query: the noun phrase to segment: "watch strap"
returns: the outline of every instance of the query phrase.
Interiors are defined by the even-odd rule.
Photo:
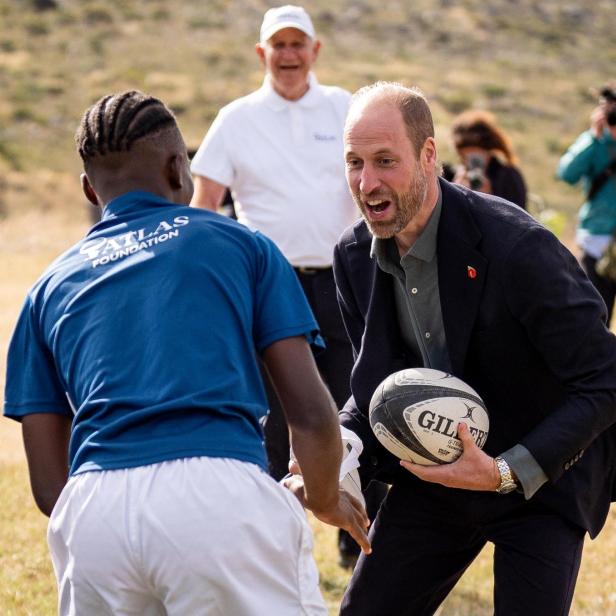
[[[496,488],[496,492],[500,494],[505,494],[514,490],[518,487],[511,469],[506,461],[500,457],[496,457],[495,461],[501,480],[500,485]]]

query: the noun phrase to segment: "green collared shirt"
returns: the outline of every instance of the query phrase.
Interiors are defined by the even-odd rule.
[[[425,228],[406,254],[401,259],[394,238],[384,239],[372,238],[371,256],[376,259],[380,269],[393,277],[396,308],[402,338],[407,346],[421,358],[423,366],[450,372],[451,367],[442,316],[438,283],[437,246],[437,235],[442,205],[442,197],[439,189],[438,200]]]

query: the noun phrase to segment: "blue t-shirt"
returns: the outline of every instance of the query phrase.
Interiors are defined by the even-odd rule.
[[[72,474],[92,470],[134,467],[178,458],[198,456],[228,457],[267,466],[260,420],[268,408],[255,354],[281,338],[302,335],[319,344],[316,322],[292,268],[269,239],[227,218],[208,211],[175,205],[146,192],[130,192],[107,204],[102,221],[93,227],[84,240],[57,259],[37,282],[27,296],[9,348],[4,415],[17,419],[31,413],[57,413],[74,416],[69,454]]]

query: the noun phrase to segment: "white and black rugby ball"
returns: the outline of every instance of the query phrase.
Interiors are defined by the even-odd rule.
[[[482,449],[487,439],[489,430],[489,417],[483,401],[474,389],[456,377],[441,371],[427,368],[414,368],[399,371],[388,376],[377,388],[372,397],[369,408],[370,425],[377,438],[384,447],[398,458],[424,465],[432,465],[452,462],[461,455],[463,448],[457,434],[459,422],[465,421],[477,445]]]

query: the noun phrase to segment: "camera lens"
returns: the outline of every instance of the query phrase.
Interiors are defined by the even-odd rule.
[[[469,186],[472,190],[476,191],[480,189],[482,187],[483,183],[483,177],[480,175],[470,175],[469,178]]]
[[[616,126],[616,105],[615,105],[611,107],[611,108],[606,114],[606,121],[609,126]]]

